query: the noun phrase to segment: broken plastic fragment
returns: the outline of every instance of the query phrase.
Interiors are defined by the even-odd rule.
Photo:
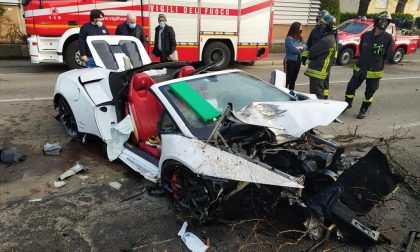
[[[60,188],[66,185],[66,182],[62,181],[56,181],[52,180],[47,182],[48,186],[56,188]]]
[[[118,182],[110,182],[109,185],[115,189],[118,190],[121,188],[122,184]]]
[[[130,115],[127,115],[126,117],[113,128],[111,130],[111,138],[107,143],[107,154],[110,161],[112,161],[118,158],[121,154],[124,148],[124,144],[128,139],[129,138],[131,133],[134,129],[133,123]]]
[[[68,177],[72,176],[81,171],[86,169],[80,161],[76,161],[74,166],[67,170],[67,171],[60,175],[60,180],[63,180]]]
[[[314,215],[311,215],[304,223],[304,224],[308,231],[309,238],[316,241],[320,240],[323,237],[324,233],[324,229],[323,222],[318,218]]]
[[[60,152],[62,148],[60,144],[58,143],[51,143],[53,144],[48,143],[44,145],[43,150],[45,155],[52,155],[56,156],[60,155]]]
[[[0,162],[2,162],[6,164],[10,164],[17,163],[24,160],[26,157],[26,155],[19,153],[16,151],[8,147],[5,148],[0,150]]]
[[[209,247],[202,242],[199,238],[192,233],[190,232],[186,232],[186,231],[188,224],[187,222],[184,222],[178,234],[189,249],[193,252],[202,252],[206,251]]]

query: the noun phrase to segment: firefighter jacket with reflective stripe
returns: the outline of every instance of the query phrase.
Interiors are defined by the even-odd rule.
[[[366,75],[366,78],[372,79],[381,78],[383,77],[384,61],[387,59],[392,59],[393,55],[394,42],[392,37],[393,36],[386,32],[383,32],[375,37],[374,32],[375,28],[374,30],[367,32],[363,34],[360,43],[360,55],[357,63],[354,68],[354,72],[360,72]]]
[[[305,74],[310,77],[325,80],[335,59],[335,54],[337,49],[335,37],[333,32],[326,34],[315,44],[309,49],[309,58],[310,62]]]

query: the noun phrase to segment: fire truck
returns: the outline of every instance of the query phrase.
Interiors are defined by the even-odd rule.
[[[274,0],[132,0],[22,0],[28,37],[29,51],[33,63],[50,62],[65,63],[71,68],[84,67],[79,58],[78,39],[80,26],[88,22],[91,9],[100,9],[105,13],[104,24],[114,35],[118,24],[124,22],[128,12],[134,12],[137,16],[137,22],[145,30],[148,42],[146,48],[150,55],[154,46],[154,38],[155,28],[158,24],[158,16],[161,12],[166,15],[168,22],[175,30],[179,60],[194,62],[202,61],[208,64],[220,59],[218,64],[214,69],[224,69],[233,61],[255,61],[267,57],[272,38],[272,29]]]

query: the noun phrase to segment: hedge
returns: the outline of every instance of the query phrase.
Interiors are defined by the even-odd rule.
[[[420,29],[420,17],[416,17],[415,22],[418,29]]]
[[[357,18],[357,13],[343,12],[345,13],[341,13],[340,17],[340,22],[343,22],[347,20]],[[398,18],[403,20],[404,19],[413,20],[414,18],[412,14],[406,13],[395,13],[391,14],[392,18]],[[374,13],[369,13],[365,16],[368,18],[374,18],[376,14]],[[417,27],[419,27],[420,23],[420,18],[416,18]]]
[[[326,10],[332,15],[336,18],[338,24],[340,21],[340,0],[321,0],[321,3],[320,10]]]

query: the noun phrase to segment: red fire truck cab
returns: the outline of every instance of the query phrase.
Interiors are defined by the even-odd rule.
[[[215,0],[169,0],[165,1],[151,0],[72,0],[65,1],[50,0],[22,0],[25,11],[26,32],[29,36],[28,41],[31,61],[35,63],[47,62],[66,63],[71,68],[83,67],[83,63],[79,60],[78,39],[80,26],[88,22],[91,9],[101,9],[105,15],[104,25],[108,27],[111,34],[115,34],[115,30],[118,24],[125,22],[125,18],[128,12],[134,12],[137,16],[137,23],[144,28],[148,41],[146,50],[151,53],[154,46],[154,38],[155,28],[158,24],[158,14],[163,13],[167,16],[168,22],[175,30],[179,60],[195,62],[200,61],[210,63],[222,57],[222,61],[215,68],[222,69],[226,67],[233,61],[255,61],[268,56],[268,51],[272,36],[273,6],[273,0],[239,0],[235,1]]]
[[[374,27],[374,20],[370,19],[353,19],[344,22],[337,27],[338,31],[339,55],[337,61],[338,64],[343,65],[347,64],[354,58],[359,57],[359,45],[362,34],[373,29]],[[391,23],[388,27],[386,31],[392,35],[394,40],[394,54],[390,63],[398,64],[402,60],[405,54],[410,54],[415,52],[418,46],[419,40],[419,36],[411,36],[399,35],[397,30],[395,24]]]

